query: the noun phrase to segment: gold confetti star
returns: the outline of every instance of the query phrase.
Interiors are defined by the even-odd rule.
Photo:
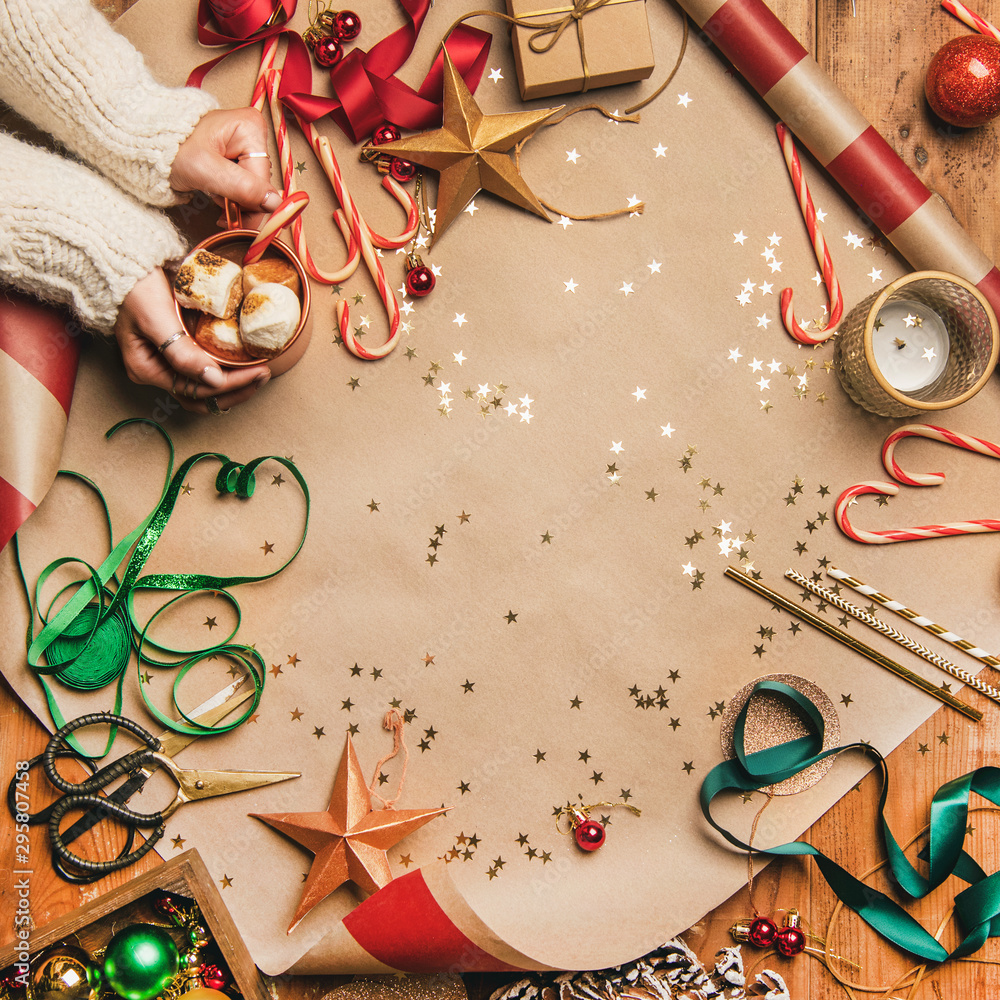
[[[515,623],[517,619],[517,613],[515,613],[510,609],[509,612],[504,616],[507,620],[508,624]]]
[[[372,498],[370,502],[367,506],[372,513],[379,511],[380,504]]]
[[[181,489],[182,495],[189,495],[193,492],[193,488],[188,484],[183,484]]]
[[[297,708],[290,712],[291,717],[293,721],[300,721],[304,713]]]
[[[266,540],[260,548],[265,555],[273,553],[274,549],[274,545]]]
[[[399,855],[399,863],[408,869],[409,866],[413,863],[410,854],[404,855]]]
[[[179,835],[171,839],[171,842],[174,849],[182,849],[186,841]]]
[[[551,544],[552,538],[553,536],[547,531],[541,536],[541,544]]]
[[[459,515],[456,515],[458,518],[461,524],[467,523],[471,516],[463,510]]]
[[[217,626],[217,622],[215,617],[207,617],[204,623],[203,623],[210,631]]]
[[[221,880],[219,880],[220,886],[224,889],[232,886],[233,882],[233,878],[229,877],[228,874],[224,874]]]
[[[359,378],[352,376],[346,384],[348,386],[354,391],[360,386],[360,382]]]

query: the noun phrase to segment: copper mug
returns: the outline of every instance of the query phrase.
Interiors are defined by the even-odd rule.
[[[243,368],[267,364],[273,376],[284,373],[297,363],[305,352],[311,336],[310,291],[308,276],[302,261],[292,248],[280,239],[274,238],[261,259],[283,259],[294,267],[299,278],[300,318],[295,330],[282,352],[271,359],[252,358],[244,361],[221,357],[199,343],[200,347],[223,368]],[[258,234],[255,230],[243,228],[240,208],[227,200],[225,205],[227,228],[211,235],[197,244],[191,252],[204,249],[241,265],[248,248]],[[175,308],[185,331],[193,338],[200,315],[198,311],[183,307],[175,301]]]

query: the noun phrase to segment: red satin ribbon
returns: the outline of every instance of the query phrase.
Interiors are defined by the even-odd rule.
[[[286,30],[286,25],[295,12],[297,0],[246,0],[238,5],[231,13],[223,15],[211,8],[209,0],[199,0],[197,19],[197,34],[199,42],[206,46],[219,46],[239,43],[221,55],[198,66],[191,72],[186,82],[187,86],[201,87],[207,73],[235,51]],[[284,17],[277,19],[275,23],[261,31],[278,8],[284,11]],[[211,17],[223,33],[216,31],[208,26]]]
[[[260,32],[273,11],[272,0],[247,0],[230,15],[216,17],[216,23],[228,34],[221,34],[207,27],[210,14],[208,0],[199,0],[198,38],[205,46],[243,42],[225,54],[197,67],[188,78],[187,85],[200,86],[208,72],[230,53],[278,32],[286,33],[288,45],[279,96],[296,115],[306,121],[314,121],[328,114],[354,143],[366,138],[385,120],[407,129],[421,130],[440,124],[443,71],[443,52],[439,52],[422,84],[416,91],[394,75],[408,60],[430,7],[430,0],[398,0],[407,17],[406,23],[367,51],[355,47],[329,72],[335,98],[324,98],[312,94],[312,64],[308,48],[297,33],[286,30],[285,25],[295,11],[296,0],[278,0],[285,12],[285,21]],[[490,33],[461,24],[445,40],[445,45],[470,91],[475,91],[484,72],[492,37]]]

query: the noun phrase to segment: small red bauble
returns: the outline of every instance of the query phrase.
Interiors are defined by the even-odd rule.
[[[217,965],[211,964],[205,964],[201,970],[201,977],[206,988],[213,990],[221,990],[227,986],[228,982],[228,977]]]
[[[413,179],[416,174],[416,166],[409,161],[393,156],[390,160],[389,169],[390,175],[399,182],[405,183]]]
[[[376,146],[396,141],[401,138],[401,132],[396,126],[388,122],[384,122],[373,131],[371,142]]]
[[[778,952],[785,957],[793,957],[799,954],[806,948],[806,936],[798,926],[786,926],[777,931],[774,943]]]
[[[968,35],[955,38],[945,43],[933,57],[928,67],[925,80],[925,92],[929,105],[936,115],[949,124],[967,128],[984,124],[1000,114],[1000,41],[980,35]]]
[[[606,832],[604,826],[596,820],[588,819],[575,826],[574,835],[577,845],[585,851],[591,852],[596,850],[602,846],[606,838]]]
[[[436,284],[436,278],[428,266],[421,264],[409,269],[406,274],[405,283],[408,293],[415,297],[423,297],[429,294]]]
[[[343,58],[343,48],[340,40],[332,36],[325,36],[318,39],[313,45],[313,53],[318,63],[326,69],[334,66]]]
[[[336,13],[333,18],[332,30],[336,37],[343,42],[351,41],[358,37],[362,29],[361,19],[357,13],[349,10],[343,10]]]
[[[774,942],[780,932],[775,923],[767,917],[758,916],[751,922],[747,938],[751,944],[759,948],[769,948]]]

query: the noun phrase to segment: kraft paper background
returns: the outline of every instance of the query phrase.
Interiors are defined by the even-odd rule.
[[[824,294],[773,131],[773,118],[694,34],[679,75],[636,125],[616,125],[591,112],[541,132],[524,150],[523,173],[536,194],[571,212],[603,211],[642,198],[643,216],[551,225],[483,194],[424,258],[442,269],[436,290],[404,317],[413,327],[384,362],[362,363],[334,343],[334,291],[315,285],[312,345],[298,366],[221,420],[179,413],[164,394],[127,383],[113,350],[94,345],[82,362],[62,464],[88,474],[106,491],[119,538],[145,515],[158,497],[167,453],[154,434],[132,429],[105,443],[102,433],[123,416],[152,416],[172,435],[179,457],[214,449],[242,462],[267,453],[295,458],[314,500],[308,538],[299,559],[277,579],[236,590],[243,607],[242,637],[272,665],[256,722],[186,749],[182,764],[303,771],[300,780],[179,810],[167,831],[204,856],[258,965],[269,974],[291,968],[313,949],[330,971],[350,971],[321,941],[360,898],[350,886],[338,890],[286,936],[311,856],[246,813],[325,809],[349,724],[366,774],[391,745],[379,722],[393,699],[414,715],[406,733],[411,759],[400,807],[453,807],[389,852],[394,873],[443,863],[474,913],[502,939],[541,966],[606,967],[640,955],[698,919],[744,883],[746,860],[710,835],[697,807],[699,782],[720,759],[718,706],[761,673],[800,673],[824,689],[837,707],[845,743],[864,737],[888,753],[939,704],[805,626],[794,635],[789,617],[721,576],[743,548],[769,585],[794,595],[781,573],[790,565],[809,575],[825,557],[986,647],[996,646],[999,539],[986,536],[871,548],[847,541],[832,523],[833,500],[851,482],[882,477],[877,448],[894,423],[859,411],[824,365],[833,347],[799,348],[779,326],[777,294],[791,284],[801,317],[820,317]],[[214,496],[214,464],[198,466],[148,570],[264,573],[287,556],[301,531],[302,496],[277,465],[265,466],[251,502]],[[911,441],[899,453],[915,468],[948,470],[943,488],[906,490],[884,507],[865,501],[851,512],[857,526],[905,525],[995,514],[994,466],[984,458]],[[95,503],[76,486],[59,482],[20,534],[30,580],[47,561],[72,553],[97,564],[108,549]],[[849,305],[903,270],[809,163],[805,166]],[[140,4],[118,23],[165,81],[179,84],[208,53],[195,43],[195,0]],[[757,829],[760,844],[791,840],[860,779],[862,764],[844,759],[812,790],[774,802]],[[554,828],[553,809],[571,799],[620,801],[624,789],[643,816],[615,808],[604,848],[586,856]],[[23,666],[24,602],[6,554],[1,615],[5,673],[34,712],[46,718],[39,687]],[[295,158],[314,201],[305,216],[314,254],[324,267],[340,266],[327,182],[294,128]],[[402,215],[339,131],[325,124],[357,202],[378,231],[394,234]],[[680,16],[664,2],[648,4],[658,66],[647,83],[589,94],[612,109],[638,101],[672,66],[680,39]],[[489,63],[503,79],[484,78],[475,97],[487,114],[521,109],[508,40],[497,31]],[[209,76],[206,86],[231,105],[249,100],[258,51],[239,52]],[[384,315],[369,277],[361,270],[342,290],[371,343],[385,338]],[[462,3],[438,0],[403,77],[416,84]],[[997,432],[995,380],[975,399],[939,422],[987,438]],[[171,620],[176,635],[207,642],[233,615],[226,605],[204,601]],[[367,45],[401,24],[393,4],[358,2]],[[191,678],[188,706],[228,678],[218,661]],[[111,692],[60,695],[65,713],[111,706]],[[762,798],[722,811],[744,836]],[[150,695],[166,709],[170,677],[151,670]],[[134,670],[127,679],[126,710],[144,720]],[[186,221],[195,235],[211,230],[215,210]],[[385,265],[399,288],[403,257],[386,251]],[[937,681],[947,679],[913,656],[903,662]],[[876,634],[863,639],[897,658],[905,655]],[[394,760],[381,791],[394,794],[400,769]],[[720,553],[720,537],[740,540],[729,556]],[[949,713],[948,729],[975,724]],[[152,808],[165,782],[143,796]]]

